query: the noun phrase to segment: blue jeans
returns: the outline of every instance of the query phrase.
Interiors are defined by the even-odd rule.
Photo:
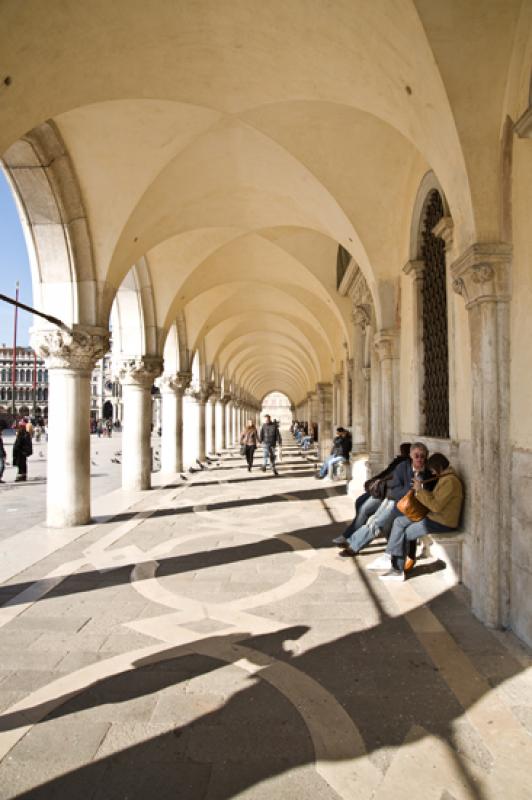
[[[331,455],[325,459],[319,473],[321,479],[327,475],[330,464],[334,465],[341,462],[346,460],[341,456],[333,456]]]
[[[263,467],[266,468],[269,459],[271,463],[273,471],[275,468],[275,448],[272,446],[263,444]]]
[[[386,551],[392,556],[392,564],[396,569],[403,570],[409,543],[431,533],[439,533],[452,531],[456,529],[441,524],[426,517],[422,520],[414,523],[407,516],[401,515],[395,519]]]
[[[304,436],[301,440],[301,444],[303,449],[305,450],[309,449],[310,445],[312,441],[312,437],[310,436]]]
[[[376,511],[367,521],[367,522],[359,527],[348,540],[348,545],[353,552],[358,552],[368,545],[372,540],[380,535],[388,536],[393,524],[393,522],[399,513],[393,500],[386,499],[381,501]]]
[[[346,530],[343,535],[345,539],[349,539],[352,535],[357,530],[368,521],[368,520],[377,510],[381,504],[382,500],[368,496],[356,509],[355,517]]]

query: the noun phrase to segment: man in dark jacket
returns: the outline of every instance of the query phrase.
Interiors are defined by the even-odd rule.
[[[261,428],[259,436],[259,440],[263,447],[263,459],[262,472],[266,471],[267,464],[269,459],[271,463],[274,476],[278,474],[275,463],[275,449],[276,445],[281,443],[281,439],[279,429],[276,423],[272,422],[270,415],[266,415],[264,423]]]
[[[319,473],[314,476],[318,479],[323,479],[327,474],[330,466],[339,463],[343,461],[347,462],[352,448],[352,441],[348,431],[342,427],[336,428],[336,435],[333,441],[330,455],[324,461]]]

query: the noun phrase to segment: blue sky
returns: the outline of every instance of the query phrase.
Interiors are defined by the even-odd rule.
[[[32,291],[30,270],[28,256],[24,237],[18,214],[10,188],[3,172],[0,167],[0,293],[11,297],[15,297],[15,286],[17,279],[20,284],[20,301],[32,306]],[[13,337],[14,307],[4,302],[0,302],[0,345],[4,343],[11,347]],[[19,311],[17,345],[29,345],[29,329],[32,324],[32,317],[29,313]]]

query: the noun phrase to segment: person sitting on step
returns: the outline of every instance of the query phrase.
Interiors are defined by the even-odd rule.
[[[391,568],[384,574],[379,577],[384,580],[404,580],[406,572],[413,567],[415,560],[408,552],[409,543],[415,543],[418,538],[427,535],[455,531],[459,524],[463,501],[463,485],[451,466],[446,456],[440,453],[435,453],[427,460],[427,467],[438,480],[436,485],[431,491],[424,486],[425,481],[414,479],[413,487],[417,500],[430,511],[421,521],[413,522],[404,515],[398,516],[394,521],[386,552],[391,562]]]
[[[355,501],[355,516],[343,534],[332,540],[334,544],[344,547],[348,544],[347,540],[375,513],[386,496],[387,483],[396,467],[403,462],[410,459],[411,442],[405,442],[400,445],[400,452],[387,467],[375,476],[367,480],[364,485],[365,492],[357,497]]]
[[[426,445],[420,442],[415,442],[410,449],[410,458],[402,461],[396,466],[390,479],[387,483],[386,496],[379,506],[375,514],[368,519],[366,523],[356,530],[348,540],[345,549],[339,554],[343,557],[351,557],[357,554],[373,540],[379,536],[383,536],[388,540],[394,520],[401,515],[397,508],[397,503],[412,487],[414,479],[418,478],[424,480],[430,479],[431,474],[426,467],[428,452]],[[386,553],[368,565],[368,569],[390,569],[390,559]]]
[[[348,462],[350,453],[352,448],[352,441],[348,430],[339,426],[336,430],[336,435],[333,441],[330,455],[325,459],[319,472],[315,476],[316,479],[324,479],[328,473],[330,467],[342,462]]]

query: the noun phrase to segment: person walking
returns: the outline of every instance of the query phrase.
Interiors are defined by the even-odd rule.
[[[280,436],[278,427],[271,419],[270,415],[265,415],[264,422],[260,431],[259,440],[263,447],[263,460],[262,471],[265,472],[267,467],[268,459],[270,460],[272,466],[273,474],[277,476],[275,457],[275,448],[280,440]]]
[[[3,475],[6,463],[6,452],[3,441],[2,433],[2,429],[0,429],[0,483],[4,483],[3,479]]]
[[[33,454],[31,435],[27,432],[25,423],[21,422],[18,427],[15,441],[13,447],[13,454],[12,459],[13,465],[18,467],[18,473],[15,482],[27,481],[27,458]]]
[[[252,420],[249,420],[245,429],[241,432],[240,441],[241,446],[245,448],[245,455],[247,464],[248,472],[251,472],[253,465],[254,453],[258,443],[258,434],[257,429]]]

